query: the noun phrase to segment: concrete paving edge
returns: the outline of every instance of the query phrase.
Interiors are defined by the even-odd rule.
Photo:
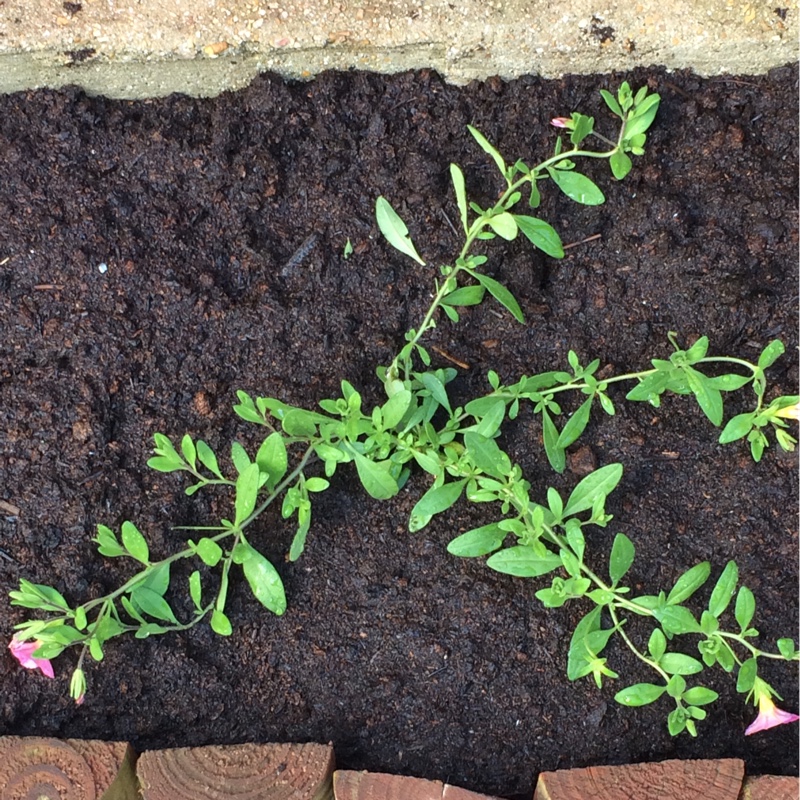
[[[358,69],[386,73],[430,67],[454,84],[496,75],[508,79],[531,73],[553,78],[570,73],[593,74],[659,65],[672,69],[690,68],[701,75],[758,74],[799,59],[797,0],[785,8],[775,2],[720,0],[645,0],[617,5],[614,0],[594,4],[592,13],[578,0],[555,4],[545,0],[369,0],[234,0],[223,5],[201,0],[184,0],[178,13],[172,0],[152,0],[136,9],[115,6],[111,0],[57,3],[52,0],[6,0],[0,7],[0,93],[75,84],[89,92],[116,98],[160,97],[175,92],[207,97],[246,86],[259,72],[274,71],[289,79],[308,79],[327,69]]]

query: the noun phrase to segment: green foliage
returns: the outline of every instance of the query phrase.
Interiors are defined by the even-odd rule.
[[[486,272],[487,256],[471,253],[474,242],[523,236],[546,255],[559,259],[565,254],[558,232],[543,219],[513,211],[527,194],[527,207],[536,210],[548,180],[573,201],[589,206],[605,202],[604,192],[575,166],[582,158],[607,159],[615,179],[625,178],[640,154],[660,103],[659,96],[623,83],[615,95],[603,90],[602,97],[621,125],[615,142],[595,132],[595,119],[578,113],[552,121],[568,132],[569,147],[558,137],[553,155],[533,167],[519,160],[510,165],[494,145],[473,126],[468,131],[496,168],[505,187],[494,204],[485,210],[468,198],[465,173],[454,163],[449,168],[465,243],[451,265],[442,266],[431,306],[389,366],[377,369],[387,400],[369,409],[357,388],[342,380],[340,396],[321,400],[317,412],[239,390],[234,412],[246,423],[268,429],[254,454],[235,441],[222,463],[210,445],[187,434],[178,441],[156,432],[150,468],[163,473],[187,473],[187,494],[210,490],[227,493],[231,511],[215,525],[185,528],[200,535],[175,554],[154,561],[145,537],[129,520],[122,523],[119,535],[100,524],[95,541],[102,556],[131,559],[137,570],[117,591],[74,607],[54,588],[22,580],[11,604],[43,612],[47,617],[17,624],[20,638],[36,640],[38,658],[54,658],[70,645],[81,647],[70,694],[82,700],[87,684],[82,666],[87,654],[100,662],[106,642],[127,632],[139,638],[189,628],[206,618],[217,635],[232,636],[234,626],[225,611],[233,566],[239,567],[254,598],[274,616],[286,612],[286,598],[280,571],[255,545],[262,531],[253,526],[272,505],[294,529],[287,549],[290,563],[302,556],[311,526],[313,496],[328,490],[341,467],[375,500],[389,500],[402,490],[415,464],[432,479],[409,513],[409,531],[419,531],[460,501],[493,505],[492,521],[454,537],[446,549],[455,557],[486,558],[486,567],[517,579],[548,577],[550,583],[534,593],[545,608],[558,608],[574,600],[588,607],[570,638],[566,670],[571,682],[591,675],[598,687],[619,677],[602,653],[615,635],[656,675],[656,682],[636,682],[615,692],[617,702],[634,708],[670,698],[675,706],[666,716],[669,732],[695,734],[717,692],[685,679],[716,665],[737,676],[737,690],[750,696],[767,690],[758,673],[758,658],[798,661],[794,640],[779,638],[775,654],[754,646],[755,598],[731,560],[717,577],[709,594],[701,594],[715,570],[705,561],[675,576],[672,588],[634,597],[622,581],[636,570],[636,546],[626,534],[616,532],[607,563],[608,582],[586,562],[598,559],[590,529],[607,526],[613,517],[605,509],[623,476],[622,464],[606,464],[580,480],[564,499],[553,486],[543,503],[530,496],[530,483],[502,445],[503,425],[526,410],[539,420],[544,455],[555,472],[564,472],[567,452],[591,425],[593,408],[615,415],[614,384],[628,382],[627,400],[659,406],[665,393],[693,397],[701,413],[717,428],[724,424],[724,395],[750,386],[756,407],[729,419],[719,436],[722,444],[746,438],[756,462],[764,455],[770,429],[783,450],[795,448],[786,420],[797,416],[798,396],[780,396],[766,403],[766,371],[785,350],[780,342],[769,343],[754,364],[735,357],[709,355],[710,343],[705,335],[683,350],[675,333],[667,335],[673,352],[640,371],[611,376],[598,357],[583,365],[577,352],[569,350],[565,369],[551,369],[504,386],[496,372],[488,372],[489,392],[457,408],[447,390],[457,371],[435,368],[420,339],[435,326],[439,308],[454,324],[460,321],[459,309],[475,307],[490,295],[519,322],[525,321],[520,305],[503,283]],[[377,197],[376,222],[390,246],[424,266],[403,220],[384,197]],[[180,559],[197,559],[187,583],[192,615],[182,623],[172,608],[171,565]],[[642,644],[625,630],[630,614],[647,619],[652,627]],[[696,636],[698,658],[674,647],[677,639]],[[611,145],[607,151],[581,149],[591,136]],[[699,595],[708,603],[698,618],[686,604]],[[348,239],[343,258],[353,253]]]

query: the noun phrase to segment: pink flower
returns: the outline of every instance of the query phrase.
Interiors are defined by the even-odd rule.
[[[22,641],[14,636],[8,646],[13,656],[17,659],[21,666],[27,669],[38,669],[45,675],[50,678],[54,678],[54,672],[51,663],[48,659],[34,658],[33,654],[42,644],[37,641]]]
[[[800,720],[800,716],[782,710],[776,707],[769,696],[767,692],[759,694],[759,712],[757,717],[754,721],[745,731],[745,735],[750,735],[780,725],[794,722]]]
[[[551,119],[550,124],[555,127],[560,128],[572,128],[572,120],[569,118],[561,117],[558,117]]]

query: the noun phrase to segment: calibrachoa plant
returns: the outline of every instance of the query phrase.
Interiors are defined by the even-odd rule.
[[[80,649],[69,692],[82,703],[87,689],[84,667],[87,655],[99,662],[108,641],[127,632],[139,638],[190,628],[208,617],[215,633],[230,636],[233,627],[225,611],[231,577],[241,570],[257,601],[278,616],[287,609],[281,575],[250,541],[253,523],[273,504],[296,528],[287,559],[300,558],[311,523],[313,495],[326,490],[339,467],[354,468],[367,494],[380,501],[401,491],[415,465],[433,480],[410,514],[409,530],[418,531],[461,499],[496,507],[495,520],[452,539],[447,550],[457,557],[485,557],[488,568],[523,579],[550,576],[550,584],[535,593],[547,609],[578,601],[588,609],[574,630],[568,652],[567,675],[571,681],[590,676],[598,683],[619,677],[602,653],[616,635],[649,670],[651,681],[632,683],[617,691],[614,698],[625,706],[642,706],[669,697],[668,729],[674,735],[687,730],[692,736],[718,695],[697,676],[714,665],[736,676],[736,688],[760,709],[747,734],[799,719],[774,705],[775,690],[758,674],[761,660],[800,660],[793,639],[779,638],[774,651],[760,648],[753,622],[757,603],[732,560],[719,571],[703,561],[677,576],[672,586],[635,596],[624,580],[635,560],[635,544],[623,533],[616,533],[608,560],[600,566],[586,562],[586,531],[610,524],[605,501],[623,477],[622,464],[606,464],[582,479],[565,498],[552,487],[540,501],[530,496],[530,484],[499,442],[505,420],[513,420],[525,406],[540,418],[545,455],[555,472],[564,471],[566,450],[582,435],[596,406],[613,416],[616,384],[627,385],[626,400],[658,406],[664,393],[692,396],[713,426],[723,426],[725,393],[749,388],[754,408],[730,418],[721,430],[720,443],[746,439],[755,462],[761,459],[772,435],[783,450],[795,449],[786,421],[798,416],[798,396],[767,397],[766,371],[785,350],[779,340],[768,343],[755,363],[731,356],[710,356],[707,336],[684,348],[674,332],[668,337],[672,352],[638,371],[598,378],[599,358],[585,364],[570,350],[567,365],[503,385],[495,372],[488,372],[489,392],[459,407],[452,406],[446,386],[457,376],[454,368],[434,368],[421,340],[436,324],[439,310],[456,323],[460,308],[480,304],[487,292],[522,323],[522,309],[507,288],[482,270],[488,257],[471,252],[476,241],[523,236],[548,255],[560,259],[565,254],[557,231],[532,213],[540,206],[540,190],[551,183],[575,202],[596,206],[606,199],[598,186],[575,168],[582,158],[606,159],[615,178],[623,179],[632,167],[631,155],[641,155],[660,97],[622,84],[615,96],[603,90],[602,97],[620,125],[615,139],[594,132],[594,118],[577,113],[551,121],[568,139],[557,138],[553,155],[534,166],[508,162],[477,129],[468,130],[495,164],[506,187],[488,209],[468,200],[464,175],[456,164],[449,166],[465,243],[451,265],[442,266],[430,307],[391,363],[377,371],[388,399],[377,408],[364,409],[360,392],[344,380],[340,397],[320,400],[318,412],[239,391],[234,411],[242,420],[265,428],[264,440],[254,454],[235,441],[230,448],[231,468],[223,470],[210,445],[187,434],[177,443],[157,432],[150,467],[163,473],[182,472],[189,477],[188,495],[218,487],[233,497],[231,513],[215,525],[187,528],[196,534],[179,553],[152,561],[146,539],[130,520],[117,532],[99,524],[95,541],[102,556],[132,559],[139,569],[114,592],[72,607],[57,589],[23,580],[11,603],[46,613],[18,624],[9,648],[22,666],[54,677],[50,660],[74,645]],[[180,622],[167,600],[172,563],[193,558],[200,563],[189,577],[188,590],[195,612]],[[424,266],[403,222],[386,199],[377,198],[377,225],[391,245]],[[633,615],[648,620],[651,633],[640,641],[625,625]],[[571,393],[584,399],[564,423],[559,399]],[[697,591],[712,578],[716,576],[706,607],[688,605]],[[586,148],[590,137],[607,144],[605,151]],[[677,645],[687,639],[694,642],[695,656]]]

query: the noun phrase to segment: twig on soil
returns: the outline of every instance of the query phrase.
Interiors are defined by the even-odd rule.
[[[281,277],[286,278],[300,266],[303,261],[315,247],[318,239],[318,234],[312,232],[302,243],[282,269],[280,273]]]
[[[590,242],[601,238],[602,234],[598,233],[578,241],[571,243],[563,245],[563,250],[567,250],[576,246]]]
[[[471,367],[466,363],[457,359],[438,347],[431,344],[430,348],[437,353],[446,359],[450,361],[461,368],[467,370]]]

